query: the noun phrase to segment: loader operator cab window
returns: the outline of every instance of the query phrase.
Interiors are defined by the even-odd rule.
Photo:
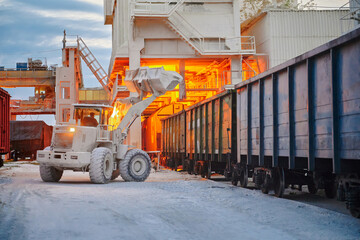
[[[94,112],[90,112],[90,114],[89,114],[90,116],[85,116],[82,120],[82,126],[89,126],[96,127],[98,125],[98,121],[95,118],[95,114]]]
[[[100,121],[100,117],[101,111],[97,109],[79,108],[75,110],[75,117],[76,123],[77,125],[93,127],[97,127]]]

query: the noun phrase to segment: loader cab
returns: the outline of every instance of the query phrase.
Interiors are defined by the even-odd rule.
[[[111,106],[103,105],[78,104],[74,104],[74,120],[76,125],[79,126],[93,127],[104,126],[108,126],[109,124],[109,119],[112,113],[113,109]]]

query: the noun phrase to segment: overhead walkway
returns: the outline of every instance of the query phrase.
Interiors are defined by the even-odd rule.
[[[28,115],[51,114],[55,114],[55,94],[56,74],[55,69],[48,70],[18,69],[4,69],[0,71],[0,87],[6,88],[27,87],[33,87],[35,96],[31,97],[27,100],[11,99],[10,103],[10,107],[12,119],[17,115]]]
[[[0,71],[0,87],[31,87],[44,86],[48,86],[55,87],[55,77],[56,75],[54,70],[29,70],[9,69],[5,69]]]

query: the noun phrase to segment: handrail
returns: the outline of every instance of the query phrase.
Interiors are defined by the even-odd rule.
[[[109,82],[107,73],[105,71],[101,65],[95,57],[84,41],[81,37],[78,37],[77,39],[79,54],[89,68],[102,86],[105,90],[110,98],[112,97],[111,89],[109,86]]]
[[[198,52],[203,55],[218,54],[238,54],[245,53],[252,54],[256,52],[255,40],[255,36],[221,37],[216,36],[214,37],[206,37],[201,33],[183,16],[176,10],[185,0],[165,0],[161,1],[145,0],[133,0],[135,4],[133,14],[135,16],[149,16],[166,17],[168,24]],[[170,5],[175,2],[174,6]],[[143,7],[142,11],[139,7]]]
[[[133,13],[136,16],[159,16],[168,17],[186,0],[165,0],[161,1],[141,0],[134,0],[134,4],[135,4],[134,8]],[[145,7],[142,10],[141,7]],[[159,8],[161,9],[157,8],[156,7],[161,7]]]

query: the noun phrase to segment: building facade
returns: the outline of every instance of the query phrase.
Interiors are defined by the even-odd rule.
[[[162,66],[167,70],[178,71],[184,78],[184,82],[174,91],[170,92],[159,98],[143,113],[143,119],[155,116],[159,110],[169,105],[181,102],[184,106],[188,106],[217,94],[224,89],[243,80],[243,60],[248,56],[255,54],[255,39],[250,36],[242,36],[240,30],[240,0],[154,0],[150,1],[134,0],[104,0],[105,24],[112,24],[112,54],[109,69],[109,75],[113,88],[114,98],[125,96],[126,89],[121,85],[127,69],[136,69],[142,66],[157,67]],[[132,141],[132,145],[140,146],[141,132],[135,133],[133,129],[132,136],[137,141]],[[132,128],[141,129],[139,121]],[[151,147],[145,150],[156,150]]]

